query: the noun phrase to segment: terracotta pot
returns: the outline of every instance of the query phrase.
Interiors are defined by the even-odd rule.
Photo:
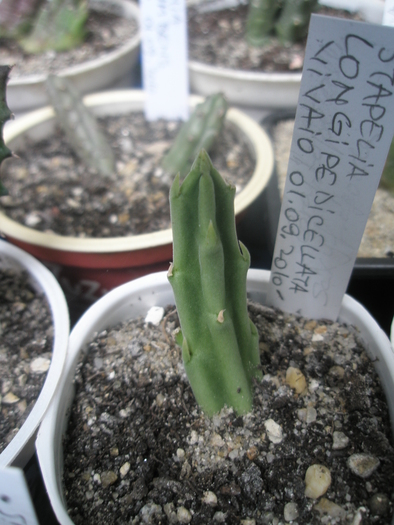
[[[301,79],[301,72],[290,73],[284,72],[258,72],[238,70],[210,65],[191,60],[189,64],[189,71],[190,85],[193,92],[206,96],[213,93],[222,92],[231,104],[255,108],[295,108],[297,104]],[[321,4],[337,8],[347,9],[351,11],[359,11],[367,22],[381,23],[383,15],[384,2],[377,0],[320,0]],[[210,2],[198,2],[206,10],[210,10]],[[220,9],[221,1],[212,3],[215,10]]]
[[[62,494],[62,440],[67,424],[67,414],[72,403],[74,394],[73,379],[80,354],[95,334],[120,322],[138,315],[145,315],[152,306],[164,306],[174,303],[173,293],[165,271],[147,276],[125,284],[114,290],[94,304],[83,316],[71,332],[68,358],[61,384],[45,417],[39,431],[36,445],[39,463],[48,495],[52,506],[60,525],[72,525],[73,523],[67,513]],[[360,334],[379,375],[387,397],[392,425],[394,431],[394,354],[391,349],[390,341],[366,310],[358,302],[346,295],[343,300],[338,321],[358,326]],[[265,304],[268,290],[269,272],[264,270],[249,270],[247,288],[251,300]]]
[[[70,79],[81,94],[98,91],[122,84],[127,86],[131,85],[133,68],[137,65],[139,59],[140,35],[139,30],[136,35],[132,37],[116,50],[112,50],[100,57],[65,69],[59,74]],[[11,78],[7,86],[7,102],[12,111],[18,114],[24,112],[47,105],[49,101],[46,93],[45,82],[46,74],[37,74],[15,78]],[[111,6],[114,11],[129,19],[139,20],[139,9],[137,4],[129,0],[111,0],[105,4]],[[91,5],[92,9],[100,10],[100,0],[92,0]]]
[[[92,302],[113,288],[132,279],[155,271],[167,269],[172,256],[172,234],[171,229],[145,234],[131,236],[108,238],[78,238],[40,232],[20,224],[0,213],[1,230],[8,240],[24,249],[48,265],[57,277],[67,294]],[[241,216],[255,200],[263,193],[271,178],[274,164],[272,144],[268,136],[256,122],[239,110],[230,107],[227,113],[226,119],[236,125],[247,138],[256,160],[254,172],[249,182],[235,198],[235,214]],[[52,132],[55,123],[53,111],[49,106],[26,115],[11,123],[5,130],[5,142],[14,150],[22,145],[26,135],[36,141],[48,136]],[[143,110],[144,92],[137,90],[126,90],[100,93],[87,96],[83,101],[98,115],[114,115],[124,112]],[[190,98],[191,107],[200,102],[201,98],[195,96]]]
[[[52,360],[42,389],[33,409],[16,435],[0,455],[0,467],[13,466],[24,467],[34,453],[34,443],[38,428],[43,417],[55,392],[64,367],[68,345],[69,331],[69,318],[67,304],[63,293],[58,283],[52,274],[45,266],[30,255],[19,248],[12,245],[4,240],[0,240],[0,267],[13,269],[20,272],[25,271],[29,274],[29,279],[33,287],[44,294],[48,302],[53,317],[54,337],[52,351]]]

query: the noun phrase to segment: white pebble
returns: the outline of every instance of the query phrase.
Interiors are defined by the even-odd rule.
[[[310,424],[316,421],[317,417],[317,412],[315,408],[311,407],[306,407],[308,408],[303,408],[298,410],[297,413],[298,419],[308,424]]]
[[[281,426],[278,424],[272,419],[269,419],[264,422],[265,430],[266,428],[268,438],[272,443],[277,444],[281,443],[283,439],[283,432]]]
[[[293,367],[289,367],[286,372],[286,382],[289,386],[295,390],[295,392],[299,394],[303,392],[307,386],[305,377],[303,373],[297,368]]]
[[[33,359],[30,364],[30,369],[32,373],[40,374],[43,373],[47,372],[50,366],[50,359],[42,357],[38,357],[34,359]]]
[[[349,443],[349,439],[343,432],[339,431],[334,431],[333,434],[333,444],[332,446],[333,450],[341,450],[347,447]]]
[[[130,464],[131,463],[127,462],[120,467],[120,471],[119,471],[122,478],[124,478],[126,476],[130,469]]]
[[[190,523],[192,518],[191,513],[184,507],[182,506],[177,509],[177,516],[179,523]]]
[[[312,507],[317,511],[323,516],[329,516],[330,518],[344,520],[346,516],[346,511],[342,507],[326,498],[321,498],[318,504]]]
[[[284,518],[286,522],[290,522],[295,520],[298,516],[299,514],[297,504],[293,502],[290,502],[285,505],[284,510]]]
[[[150,323],[156,326],[158,326],[163,318],[164,314],[164,307],[154,306],[149,309],[145,318],[145,323]]]
[[[205,491],[202,498],[202,502],[207,505],[214,506],[218,505],[217,504],[217,497],[215,493],[211,491]]]
[[[220,523],[225,523],[226,518],[226,514],[222,512],[219,511],[215,513],[213,517],[213,520]]]
[[[370,477],[380,465],[380,461],[375,457],[368,454],[362,453],[354,454],[349,457],[347,461],[347,465],[354,474],[364,479]]]
[[[240,525],[256,525],[256,521],[253,519],[243,519],[245,520],[241,520]]]
[[[2,399],[2,403],[5,405],[11,405],[16,403],[20,401],[20,398],[19,398],[14,394],[12,392],[8,392]]]
[[[312,499],[316,499],[325,494],[327,490],[331,483],[331,476],[330,472],[328,468],[322,465],[314,464],[307,469],[305,477],[305,496]]]

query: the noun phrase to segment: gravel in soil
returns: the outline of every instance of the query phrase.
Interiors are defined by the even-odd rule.
[[[358,253],[358,257],[376,258],[394,257],[394,196],[386,189],[379,187],[377,190],[362,239]],[[294,119],[285,119],[277,123],[273,128],[272,132],[280,195],[283,196],[284,187],[287,173],[287,167],[289,159],[294,123]]]
[[[138,27],[136,20],[129,20],[110,12],[101,12],[92,10],[88,16],[86,28],[87,35],[83,44],[77,48],[67,51],[61,52],[49,51],[45,53],[36,55],[29,55],[23,52],[16,42],[5,38],[0,39],[0,63],[13,66],[10,76],[11,79],[29,75],[48,74],[55,74],[66,68],[98,58],[103,55],[120,47],[137,33]]]
[[[199,12],[197,8],[189,8],[188,17],[189,59],[207,64],[233,69],[272,72],[298,72],[302,70],[305,52],[306,40],[299,43],[281,45],[276,38],[272,37],[264,47],[254,47],[247,44],[245,37],[248,5],[240,5],[234,8],[208,12]],[[327,8],[321,5],[317,13],[327,15],[360,20],[362,19],[355,13],[350,13],[344,10]]]
[[[76,393],[64,445],[64,485],[69,514],[75,524],[205,524],[217,523],[249,525],[279,524],[390,524],[393,510],[394,456],[387,406],[378,378],[354,328],[336,323],[303,319],[251,303],[250,314],[259,331],[263,379],[255,384],[253,412],[239,417],[229,408],[210,419],[203,415],[196,404],[181,362],[180,349],[174,344],[173,331],[179,325],[175,309],[168,307],[161,325],[154,326],[140,318],[99,334],[88,346],[84,361],[79,364],[76,379]]]
[[[19,156],[4,162],[2,180],[10,195],[1,198],[0,208],[13,220],[37,230],[78,237],[110,237],[146,233],[170,228],[170,218],[168,197],[172,179],[160,166],[163,155],[169,149],[181,126],[181,122],[160,120],[152,122],[146,121],[142,112],[121,116],[99,119],[103,131],[107,136],[116,159],[116,173],[111,177],[105,179],[79,161],[71,151],[62,132],[58,130],[48,139],[35,144],[27,144],[23,150],[14,152]],[[245,136],[231,123],[227,122],[210,153],[212,161],[221,175],[239,191],[248,181],[253,173],[255,161]]]
[[[12,270],[0,268],[0,453],[5,449],[29,415],[40,392],[46,377],[46,373],[50,365],[53,339],[53,329],[52,316],[45,297],[30,286],[26,272],[18,273]]]

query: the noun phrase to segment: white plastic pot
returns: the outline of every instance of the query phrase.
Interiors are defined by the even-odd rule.
[[[0,467],[11,466],[24,467],[33,455],[35,450],[34,443],[38,428],[44,415],[55,392],[65,364],[70,329],[68,307],[63,293],[58,283],[51,272],[41,263],[29,254],[5,241],[0,239],[0,268],[11,268],[18,271],[27,271],[32,285],[38,291],[43,292],[47,299],[53,317],[54,335],[51,364],[40,394],[30,414],[14,438],[0,455]]]
[[[297,107],[302,72],[293,73],[283,72],[261,72],[245,71],[214,66],[191,60],[189,64],[189,74],[191,90],[196,93],[206,96],[213,93],[222,92],[231,104],[254,108],[293,108]],[[321,4],[332,7],[346,9],[359,12],[367,22],[376,23],[382,23],[384,4],[383,0],[320,0]],[[207,10],[210,3],[202,3],[203,9]],[[220,8],[217,1],[214,5],[216,10]]]
[[[94,334],[134,316],[145,315],[151,306],[164,306],[174,303],[173,293],[165,272],[161,272],[143,277],[125,284],[113,290],[93,305],[81,318],[74,328],[70,336],[69,353],[64,373],[58,390],[40,428],[36,444],[39,463],[48,495],[52,506],[60,525],[74,525],[68,515],[62,493],[62,440],[67,424],[67,414],[73,400],[74,393],[73,382],[77,362],[87,343],[93,338]],[[339,321],[358,326],[364,343],[381,379],[389,405],[393,434],[394,430],[394,354],[391,349],[390,341],[367,311],[357,302],[349,296],[344,296]],[[269,272],[264,270],[249,270],[247,287],[250,298],[255,301],[266,303],[269,278]]]
[[[139,31],[115,50],[111,50],[102,56],[67,68],[57,74],[67,77],[81,94],[99,91],[114,86],[125,85],[130,86],[132,78],[132,71],[139,59],[140,39]],[[49,100],[45,88],[46,74],[37,74],[18,77],[11,77],[7,86],[7,101],[10,108],[16,115],[48,104]],[[129,0],[109,0],[105,2],[101,0],[90,0],[91,7],[97,11],[104,9],[99,5],[112,7],[115,12],[120,14],[126,19],[139,21],[139,9],[137,3]]]

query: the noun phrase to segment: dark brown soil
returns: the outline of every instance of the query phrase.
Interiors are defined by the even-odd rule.
[[[31,411],[43,385],[51,357],[53,338],[53,329],[52,316],[45,297],[41,294],[37,293],[28,282],[26,274],[0,268],[0,422],[0,453],[4,450],[20,428]]]
[[[308,320],[286,315],[258,305],[250,305],[250,314],[259,331],[263,380],[255,384],[254,412],[241,417],[226,409],[211,419],[205,418],[197,406],[181,363],[180,350],[174,343],[172,334],[178,323],[175,310],[170,308],[160,326],[146,325],[143,319],[126,323],[123,328],[104,331],[90,344],[85,362],[80,364],[76,379],[77,392],[71,414],[65,445],[65,493],[71,519],[77,524],[165,524],[187,523],[204,525],[217,523],[249,525],[282,524],[291,521],[294,525],[341,524],[353,523],[389,525],[393,509],[394,455],[387,408],[379,381],[354,329],[336,323]],[[319,500],[305,497],[305,473],[312,464],[320,464],[331,472],[331,484]],[[306,388],[298,394],[285,378],[290,367],[298,368],[306,379]],[[350,464],[355,454],[365,454],[378,467],[371,473],[352,468]]]
[[[208,64],[234,69],[257,71],[301,71],[304,58],[306,41],[284,46],[279,44],[278,40],[273,37],[267,45],[261,48],[249,46],[245,39],[246,20],[248,5],[241,5],[234,8],[217,11],[200,13],[195,9],[189,9],[188,15],[189,19],[188,27],[189,43],[189,59]],[[343,10],[333,9],[321,6],[317,13],[328,15],[361,20],[359,16]]]
[[[0,39],[0,63],[14,66],[11,73],[10,78],[40,74],[56,73],[64,69],[99,57],[119,47],[137,33],[138,27],[136,20],[128,20],[109,12],[101,13],[92,10],[87,21],[87,36],[83,45],[78,48],[64,52],[49,52],[38,55],[26,55],[16,42],[6,39]]]
[[[111,117],[101,120],[102,129],[107,135],[117,160],[117,173],[109,179],[102,177],[82,164],[71,151],[63,134],[59,131],[47,140],[29,146],[26,150],[14,152],[21,158],[8,160],[4,163],[2,180],[10,195],[0,200],[0,208],[11,218],[23,224],[41,231],[80,237],[111,237],[152,232],[170,227],[169,205],[168,198],[172,179],[159,167],[165,151],[169,149],[180,127],[180,122],[159,120],[155,122],[147,122],[142,113],[133,113],[122,117]],[[245,138],[231,123],[227,123],[210,154],[215,166],[226,180],[241,189],[250,178],[254,170],[255,162]]]

